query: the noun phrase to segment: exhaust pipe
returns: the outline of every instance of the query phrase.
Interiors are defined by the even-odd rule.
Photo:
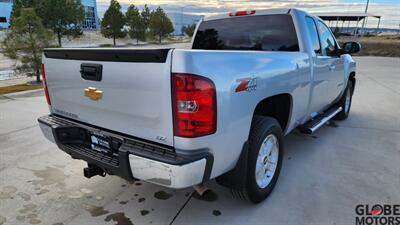
[[[88,164],[88,167],[84,168],[83,171],[85,177],[89,179],[90,178],[97,175],[104,177],[106,176],[106,175],[105,171],[101,168],[97,166]]]

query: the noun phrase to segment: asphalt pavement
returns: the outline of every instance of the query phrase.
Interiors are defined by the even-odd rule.
[[[85,162],[72,159],[43,137],[37,123],[37,118],[49,112],[42,92],[37,91],[0,96],[0,225],[29,225],[33,224],[56,225],[108,225],[177,224],[188,225],[213,224],[292,225],[315,224],[346,225],[355,223],[355,207],[359,204],[400,204],[400,58],[360,57],[356,59],[358,66],[357,83],[350,116],[346,121],[332,123],[323,127],[311,136],[294,131],[285,138],[285,154],[281,174],[274,191],[267,200],[257,205],[246,202],[232,194],[229,190],[211,181],[208,184],[217,197],[200,199],[192,196],[193,189],[173,190],[142,182],[129,183],[115,176],[84,178],[82,170],[85,166]]]

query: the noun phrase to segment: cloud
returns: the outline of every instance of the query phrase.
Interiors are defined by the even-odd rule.
[[[365,8],[365,4],[364,1],[360,2],[353,0],[277,0],[272,1],[258,0],[247,1],[233,0],[190,0],[186,1],[170,0],[154,0],[150,1],[140,0],[121,0],[119,1],[124,11],[126,10],[129,4],[133,3],[140,8],[146,4],[152,9],[161,6],[166,12],[173,13],[179,13],[182,11],[185,13],[200,15],[210,15],[218,13],[224,13],[244,9],[257,9],[280,8],[299,8],[311,12],[363,12]],[[378,3],[370,1],[369,12],[373,14],[381,15],[382,19],[381,23],[382,27],[394,28],[398,28],[400,23],[400,2],[389,1],[386,3]],[[102,16],[109,5],[109,0],[97,0],[99,14]],[[369,26],[376,26],[377,21],[371,20],[369,22]]]

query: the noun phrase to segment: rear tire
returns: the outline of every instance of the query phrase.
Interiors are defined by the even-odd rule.
[[[272,191],[277,181],[282,164],[283,154],[283,134],[280,125],[276,119],[270,117],[254,116],[248,142],[249,143],[248,156],[247,181],[245,187],[245,193],[250,201],[254,203],[258,203],[264,200]]]
[[[335,120],[346,120],[350,112],[352,102],[352,98],[354,89],[354,85],[352,81],[350,80],[349,79],[345,92],[337,104],[339,106],[337,107],[342,107],[342,111],[339,113],[334,117],[332,118]]]

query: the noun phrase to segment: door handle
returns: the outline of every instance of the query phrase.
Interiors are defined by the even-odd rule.
[[[99,81],[103,80],[102,79],[102,65],[100,64],[82,63],[80,73],[81,73],[81,77],[86,80]]]
[[[329,68],[330,71],[334,71],[336,67],[335,65],[330,65]]]

